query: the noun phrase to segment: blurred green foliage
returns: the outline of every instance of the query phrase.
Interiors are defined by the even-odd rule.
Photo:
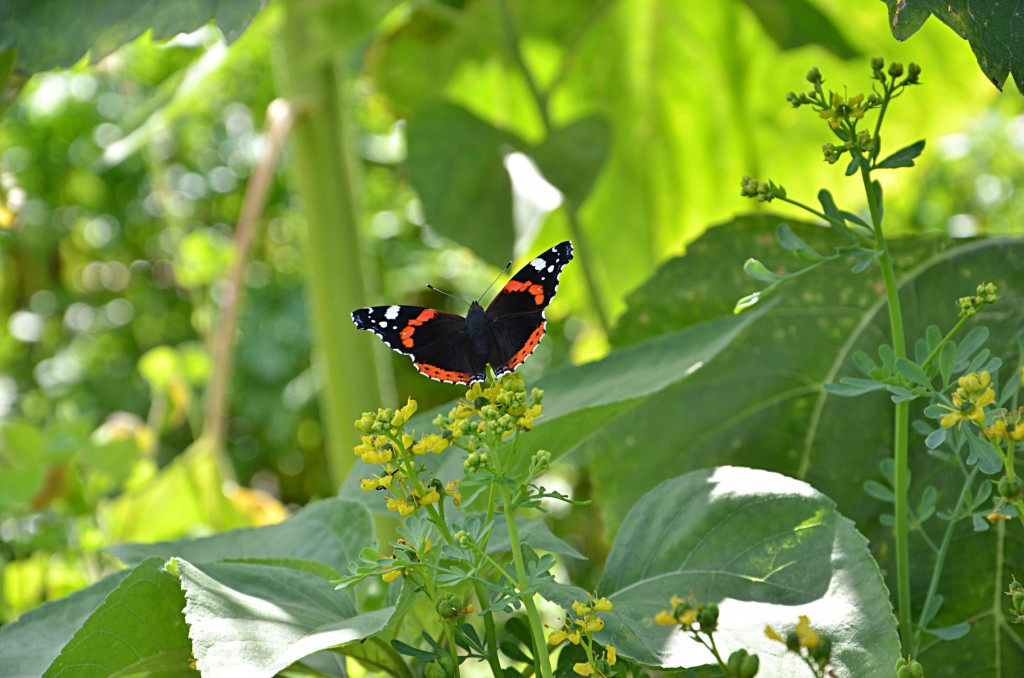
[[[364,251],[375,304],[390,300],[462,310],[423,287],[425,282],[473,297],[493,279],[492,263],[562,238],[568,229],[565,208],[539,213],[531,228],[493,235],[493,222],[458,232],[428,223],[414,187],[417,171],[406,163],[406,132],[438,105],[468,111],[502,139],[515,138],[549,174],[557,175],[571,131],[583,129],[606,163],[599,175],[548,176],[572,189],[597,267],[602,302],[617,316],[629,308],[628,294],[708,226],[741,210],[736,180],[770,158],[780,181],[831,182],[829,170],[809,143],[813,122],[788,114],[783,96],[812,64],[825,65],[838,81],[861,82],[862,60],[841,60],[857,52],[923,62],[927,70],[915,117],[892,121],[891,135],[939,137],[913,186],[894,176],[890,222],[925,231],[957,230],[968,216],[982,233],[1018,230],[1024,208],[1014,184],[1024,165],[1014,102],[979,118],[994,97],[966,50],[948,57],[960,41],[947,32],[916,36],[910,45],[893,45],[880,8],[845,8],[842,22],[802,1],[791,5],[803,39],[766,20],[763,2],[717,2],[694,12],[681,3],[542,2],[510,3],[525,61],[546,98],[554,132],[548,135],[492,2],[407,3],[388,13],[351,56],[363,172]],[[261,151],[264,110],[277,93],[272,75],[280,8],[272,3],[230,48],[211,26],[160,44],[140,37],[94,65],[38,74],[28,81],[0,124],[0,226],[0,421],[4,422],[0,490],[0,547],[6,560],[35,562],[37,568],[7,568],[4,595],[10,610],[19,611],[80,586],[104,565],[99,550],[108,544],[93,511],[106,497],[136,488],[188,448],[200,431],[210,337],[233,252],[232,237],[247,180]],[[305,300],[302,212],[282,171],[275,181],[247,273],[232,382],[227,450],[241,485],[265,489],[290,505],[338,491],[328,474]],[[577,271],[568,269],[543,345],[524,367],[528,379],[554,366],[598,356],[608,348]],[[404,357],[390,354],[398,393],[415,395],[424,408],[452,398],[451,388],[419,378]],[[439,132],[425,139],[429,161],[458,144]]]

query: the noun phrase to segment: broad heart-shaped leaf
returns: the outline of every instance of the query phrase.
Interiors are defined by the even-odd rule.
[[[570,202],[577,207],[583,203],[598,178],[611,144],[611,128],[603,118],[587,117],[576,121],[562,128],[553,130],[543,142],[529,153],[546,179],[563,193]]]
[[[324,563],[337,572],[347,572],[347,565],[372,538],[372,527],[368,513],[362,505],[342,499],[330,499],[308,505],[283,523],[265,527],[239,529],[201,538],[145,544],[130,544],[114,546],[109,550],[126,563],[132,564],[151,557],[166,559],[180,557],[194,563],[208,562],[227,559],[257,559],[296,558]]]
[[[525,142],[496,128],[461,107],[441,102],[420,109],[409,121],[407,166],[410,180],[420,196],[427,221],[439,233],[471,249],[482,258],[500,267],[507,261],[513,249],[514,235],[511,180],[502,161],[507,154],[526,146]]]
[[[518,461],[528,463],[531,454],[538,449],[547,449],[555,455],[563,454],[590,437],[604,435],[604,426],[615,421],[615,417],[641,406],[659,393],[687,379],[715,358],[735,337],[764,313],[763,308],[738,316],[730,313],[678,332],[667,333],[644,343],[614,351],[600,361],[556,370],[539,379],[535,385],[545,391],[543,415],[528,435],[521,436],[517,445]],[[341,487],[341,494],[359,500],[372,509],[382,510],[383,504],[378,495],[359,491],[359,477],[367,477],[380,470],[358,461]],[[464,458],[455,448],[449,448],[440,458],[429,455],[420,458],[421,463],[440,468],[438,475],[446,480],[461,477]],[[406,429],[423,433],[434,429],[430,422],[439,411],[447,412],[451,405],[415,416]]]
[[[1002,90],[1011,73],[1019,90],[1024,94],[1024,33],[1019,24],[1020,4],[1015,0],[993,0],[981,3],[964,0],[924,0],[917,2],[906,2],[902,0],[885,0],[889,10],[890,24],[894,37],[902,41],[918,30],[929,14],[933,15],[962,38],[968,41],[983,72],[993,85]]]
[[[596,117],[583,118],[553,131],[537,146],[532,146],[513,134],[499,129],[463,108],[447,102],[434,102],[418,110],[409,120],[407,165],[410,180],[420,196],[427,221],[440,233],[470,248],[485,260],[500,266],[508,259],[515,241],[512,184],[503,159],[512,152],[526,153],[537,163],[543,175],[577,207],[583,203],[597,179],[611,143],[611,131],[606,121]]]
[[[602,435],[588,438],[580,451],[588,455],[605,524],[612,534],[631,505],[662,476],[724,463],[758,467],[806,480],[831,498],[868,538],[887,577],[895,572],[891,530],[879,522],[888,507],[867,496],[862,489],[866,479],[881,480],[877,464],[891,455],[893,405],[885,391],[848,399],[827,393],[822,385],[861,375],[852,358],[858,349],[874,357],[888,336],[888,323],[876,265],[856,276],[843,266],[824,266],[782,291],[779,304],[746,330],[717,359],[689,378],[602,428]],[[908,239],[891,242],[910,345],[933,323],[948,329],[957,321],[955,299],[972,293],[980,282],[995,281],[1002,299],[968,323],[991,328],[990,349],[1006,361],[1002,382],[1020,358],[1015,336],[1024,328],[1024,238],[966,240]],[[613,332],[613,344],[623,346],[703,321],[723,311],[756,285],[740,271],[744,260],[754,254],[772,265],[794,265],[792,258],[771,243],[770,235],[782,218],[766,216],[741,220],[713,229],[689,246],[686,256],[666,263],[645,286],[630,296],[630,306]],[[960,640],[924,646],[921,660],[940,676],[955,676],[994,662],[993,641],[1003,644],[998,657],[1005,675],[1024,674],[1023,644],[1008,637],[1022,632],[999,621],[994,581],[1009,580],[1008,564],[1024,561],[1024,545],[996,531],[973,533],[968,521],[958,526],[939,590],[947,599],[931,626],[942,628],[973,618],[972,632]],[[923,435],[911,436],[912,506],[928,484],[939,491],[938,510],[949,510],[961,491],[962,474],[928,456]],[[922,605],[934,558],[928,546],[914,534],[911,542],[915,609]],[[828,254],[839,239],[820,228],[786,220],[817,251]],[[934,519],[925,525],[932,540],[941,539],[944,524]],[[911,417],[923,418],[916,403]],[[981,566],[993,576],[976,576]]]
[[[132,573],[128,569],[107,576],[94,584],[60,599],[47,603],[24,614],[15,622],[0,627],[0,676],[15,678],[35,678],[42,675],[68,642],[110,594]]]
[[[6,678],[68,676],[87,678],[148,673],[163,676],[195,676],[195,672],[189,668],[191,646],[181,612],[186,602],[175,579],[164,572],[162,559],[147,559],[129,570],[114,574],[85,589],[31,611],[16,622],[0,629],[0,674]]]
[[[185,613],[198,669],[206,676],[271,676],[314,652],[366,638],[384,628],[393,611],[390,607],[357,616],[349,595],[322,578],[286,567],[248,563],[210,563],[196,565],[181,559],[174,559],[186,600]]]
[[[0,14],[0,50],[18,47],[18,71],[28,73],[72,66],[88,52],[93,62],[151,29],[154,39],[170,38],[179,33],[193,31],[213,20],[230,42],[237,39],[262,5],[260,0],[193,0],[187,3],[157,2],[123,3],[116,0],[92,0],[87,3],[58,1],[12,0]]]
[[[619,654],[645,665],[667,668],[694,667],[714,662],[710,653],[675,627],[659,627],[653,619],[658,612],[669,608],[669,598],[695,596],[700,603],[716,602],[721,610],[715,641],[723,657],[742,647],[761,656],[760,678],[800,676],[807,669],[780,643],[767,639],[763,631],[767,625],[783,632],[795,625],[800,615],[808,615],[814,629],[834,639],[831,667],[839,677],[888,676],[901,651],[887,590],[865,540],[850,521],[838,513],[833,502],[803,482],[772,473],[734,466],[695,471],[663,482],[640,499],[627,514],[613,544],[597,592],[613,601],[613,610],[605,615],[606,627],[597,640],[615,646]],[[546,592],[567,609],[581,592],[554,586]]]

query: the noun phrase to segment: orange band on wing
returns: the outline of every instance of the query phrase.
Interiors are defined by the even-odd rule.
[[[503,293],[524,292],[534,296],[534,300],[537,305],[543,304],[545,297],[543,285],[535,284],[528,280],[522,282],[513,280],[508,283],[502,291]]]
[[[459,383],[466,384],[472,381],[473,375],[469,373],[458,372],[446,370],[435,366],[424,363],[414,362],[415,368],[422,374],[433,379],[453,383]]]
[[[507,366],[508,370],[515,370],[519,365],[523,363],[526,359],[535,349],[544,335],[545,331],[546,322],[542,322],[531,334],[528,338],[524,346],[508,361]]]
[[[406,327],[401,330],[400,335],[402,345],[411,349],[414,345],[413,335],[417,326],[422,326],[423,324],[437,316],[438,312],[432,309],[424,309],[417,317],[409,321]]]

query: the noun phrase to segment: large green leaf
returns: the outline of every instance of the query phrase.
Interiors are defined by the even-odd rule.
[[[204,676],[271,676],[310,654],[335,646],[364,639],[383,629],[394,610],[390,607],[357,616],[350,597],[325,579],[286,567],[251,563],[210,563],[195,565],[181,559],[175,559],[177,569],[186,598],[185,615],[193,645],[197,666]]]
[[[832,498],[871,540],[885,572],[893,572],[891,530],[878,522],[890,507],[868,497],[861,488],[867,479],[881,480],[877,463],[891,455],[892,404],[882,392],[848,399],[825,393],[823,385],[854,374],[852,352],[862,349],[872,355],[887,338],[887,318],[873,268],[858,276],[843,267],[831,266],[806,275],[784,292],[779,304],[751,326],[714,361],[688,380],[666,390],[639,410],[623,415],[586,443],[606,526],[614,530],[627,510],[656,480],[650,468],[674,474],[721,463],[755,466],[805,479]],[[1024,328],[1024,238],[980,240],[917,239],[893,242],[910,342],[916,340],[930,322],[949,328],[956,320],[956,298],[972,293],[979,282],[995,281],[1004,299],[971,321],[992,328],[991,349],[1016,364],[1015,336]],[[668,262],[631,300],[630,308],[613,334],[616,343],[627,344],[659,332],[675,331],[717,313],[759,285],[741,274],[742,262],[751,255],[789,267],[796,264],[770,242],[777,218],[763,217],[716,228],[690,246],[686,257]],[[957,529],[940,590],[947,602],[932,626],[939,627],[975,619],[971,634],[958,641],[925,647],[937,657],[938,675],[957,675],[975,662],[993,662],[991,644],[979,640],[987,636],[1008,643],[999,655],[1004,670],[1024,671],[1024,654],[993,603],[995,578],[1009,579],[1006,563],[1024,558],[1020,542],[986,533],[976,534],[964,523]],[[914,438],[912,502],[916,502],[926,483],[938,487],[940,508],[950,508],[960,492],[961,474],[925,454],[922,440]],[[932,552],[913,536],[915,603],[920,605],[931,569]],[[793,223],[794,230],[817,251],[830,251],[823,229]],[[926,526],[933,541],[941,538],[945,524],[934,520]],[[969,575],[981,563],[996,573],[990,578]],[[643,450],[645,464],[635,464],[637,450]]]
[[[85,3],[72,0],[56,0],[45,2],[34,0],[11,0],[0,12],[0,50],[14,47],[18,49],[18,70],[29,73],[72,66],[88,53],[93,62],[149,30],[155,39],[166,39],[183,32],[190,32],[214,20],[230,42],[238,38],[261,6],[260,0],[192,0],[186,3],[162,3],[158,2],[124,3],[113,0],[91,0]]]
[[[514,237],[511,181],[503,163],[504,156],[525,145],[521,140],[496,128],[462,108],[439,102],[420,111],[410,120],[408,127],[408,176],[420,195],[426,220],[438,232],[468,247],[486,260],[500,267],[508,258],[513,249]]]
[[[22,615],[17,621],[0,627],[0,675],[11,678],[35,678],[42,675],[76,633],[111,593],[132,573],[128,569],[110,575],[89,587],[52,602],[47,603]]]
[[[789,678],[807,669],[782,644],[766,638],[764,630],[768,624],[781,631],[794,626],[800,614],[809,616],[812,627],[834,639],[832,666],[839,676],[881,676],[890,673],[900,649],[888,593],[866,543],[850,521],[838,513],[833,502],[803,482],[771,473],[732,466],[694,472],[663,482],[633,505],[616,537],[597,591],[614,604],[598,640],[615,646],[619,653],[645,665],[669,668],[698,666],[714,662],[711,654],[676,628],[655,625],[654,616],[669,607],[669,598],[695,596],[700,603],[718,603],[720,613],[716,644],[723,657],[742,647],[761,656],[759,676]],[[558,587],[546,591],[564,608],[584,592]]]
[[[182,613],[185,601],[176,580],[163,571],[163,560],[149,558],[131,569],[110,576],[83,590],[29,612],[13,624],[0,628],[0,674],[6,677],[67,676],[103,678],[114,675],[132,675],[149,672],[163,676],[195,676],[189,666],[191,647]]]
[[[109,549],[125,563],[132,564],[154,557],[166,560],[178,556],[195,564],[227,559],[243,559],[295,558],[325,563],[337,572],[347,572],[347,565],[372,538],[372,527],[369,516],[361,505],[342,499],[330,499],[311,504],[284,522],[273,526],[239,529],[201,538],[145,544],[128,544],[115,546]]]
[[[905,0],[885,0],[889,10],[889,22],[894,36],[899,40],[905,40],[919,29],[929,15],[933,15],[971,45],[980,68],[993,85],[1002,90],[1011,73],[1019,90],[1024,94],[1024,31],[1019,24],[1021,6],[1016,0],[991,0],[979,3],[966,0],[909,2]]]
[[[562,128],[553,130],[541,144],[528,152],[539,167],[545,178],[562,192],[571,203],[577,207],[583,203],[597,180],[608,153],[611,141],[611,130],[604,118],[588,117],[576,121]]]

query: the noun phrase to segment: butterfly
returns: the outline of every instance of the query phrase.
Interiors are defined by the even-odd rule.
[[[535,349],[544,335],[546,326],[545,310],[556,292],[561,271],[574,255],[571,242],[565,241],[537,256],[512,277],[485,310],[477,301],[471,302],[466,317],[429,308],[399,305],[369,307],[355,310],[351,316],[357,328],[374,332],[393,350],[409,356],[420,373],[434,380],[456,384],[467,384],[485,380],[486,365],[490,364],[496,377],[515,370]]]

